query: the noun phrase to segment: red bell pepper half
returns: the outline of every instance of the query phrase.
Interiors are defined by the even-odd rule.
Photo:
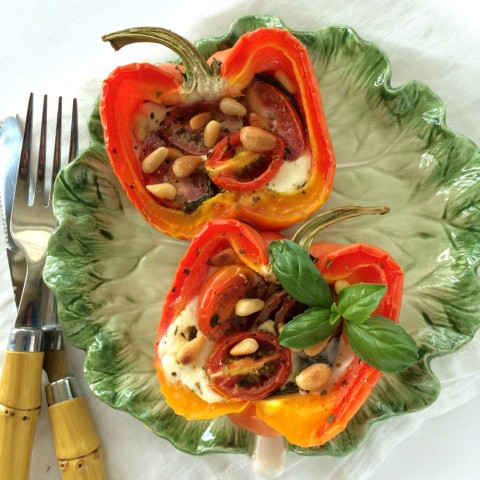
[[[283,435],[293,444],[308,447],[321,445],[345,429],[346,425],[366,400],[381,376],[381,372],[363,361],[353,353],[341,328],[328,340],[333,354],[331,375],[321,390],[313,392],[300,391],[292,380],[292,373],[313,360],[303,352],[292,352],[278,343],[278,330],[304,307],[287,295],[273,276],[267,250],[269,241],[282,237],[278,234],[261,234],[251,227],[235,220],[216,220],[209,223],[193,240],[190,247],[181,261],[164,305],[157,335],[155,365],[166,401],[177,414],[189,419],[207,419],[226,414],[241,427],[262,435]],[[372,245],[358,244],[343,246],[332,243],[314,243],[309,250],[316,259],[316,266],[331,287],[339,280],[354,284],[361,282],[387,285],[387,290],[374,313],[398,323],[403,287],[403,274],[401,268],[388,253]],[[174,362],[182,363],[177,350],[201,337],[203,350],[201,364],[208,384],[216,396],[214,401],[205,400],[200,392],[183,383],[181,370],[171,369],[172,353],[166,344],[171,341],[173,331],[184,336],[180,320],[189,307],[192,313],[189,326],[195,325],[193,338],[185,338],[173,353]],[[256,301],[260,306],[247,314],[235,310],[236,303],[244,298]]]
[[[117,49],[134,42],[156,42],[167,46],[179,54],[184,64],[155,65],[140,63],[117,67],[104,82],[99,106],[107,152],[115,173],[130,200],[147,221],[169,236],[190,239],[211,219],[232,218],[246,221],[260,229],[278,231],[306,218],[325,202],[332,187],[335,168],[333,151],[322,107],[318,83],[306,47],[286,29],[262,28],[242,35],[231,48],[216,52],[206,61],[190,42],[172,32],[158,28],[135,28],[104,36]]]

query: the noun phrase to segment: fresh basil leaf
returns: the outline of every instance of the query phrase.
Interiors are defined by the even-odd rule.
[[[379,284],[359,283],[346,287],[340,291],[338,299],[338,308],[344,319],[356,323],[363,322],[368,319],[378,306],[387,289],[385,285]]]
[[[332,335],[337,327],[330,323],[330,308],[320,307],[314,307],[298,315],[287,323],[279,336],[279,343],[284,346],[291,348],[305,348],[316,344]]]
[[[353,323],[348,321],[344,323],[347,339],[351,347],[357,356],[370,365],[384,372],[393,373],[397,373],[404,370],[418,361],[418,347],[413,339],[401,326],[382,316],[375,316],[362,323]]]
[[[268,249],[269,257],[273,273],[287,293],[298,301],[311,307],[318,306],[324,306],[330,308],[333,301],[329,287],[327,283],[315,266],[310,257],[299,245],[289,240],[277,240],[270,243]]]
[[[331,324],[335,324],[341,317],[342,316],[340,311],[339,311],[338,307],[334,302],[331,307],[331,311],[330,322]]]

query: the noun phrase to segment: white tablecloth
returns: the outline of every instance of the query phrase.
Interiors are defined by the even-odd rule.
[[[86,121],[102,80],[115,66],[133,61],[162,58],[161,46],[135,45],[116,53],[100,39],[101,35],[123,28],[149,25],[166,27],[194,40],[206,35],[222,35],[236,18],[249,14],[276,14],[292,29],[311,31],[330,25],[341,24],[353,27],[364,39],[372,41],[384,49],[392,63],[394,86],[413,79],[425,82],[445,101],[449,126],[480,144],[478,113],[480,109],[480,7],[468,0],[338,1],[261,0],[253,1],[167,1],[141,0],[136,2],[111,0],[71,2],[52,0],[45,2],[5,0],[2,5],[0,36],[0,118],[17,113],[23,119],[29,91],[36,92],[38,102],[42,93],[48,93],[53,100],[61,93],[68,102],[76,95],[80,106],[81,148],[87,145]],[[480,389],[480,339],[479,335],[459,353],[434,361],[434,369],[442,382],[442,392],[434,405],[423,411],[384,422],[373,429],[367,441],[357,452],[343,459],[288,456],[284,479],[304,478],[381,480],[393,476],[399,480],[458,479],[472,480],[478,478]],[[194,457],[175,450],[168,442],[157,437],[127,414],[113,410],[95,398],[83,384],[102,440],[109,479],[117,480],[169,478],[188,479],[255,479],[248,458],[242,455],[213,455]],[[54,454],[47,413],[45,408],[38,423],[30,477],[36,480],[59,479]],[[2,344],[0,359],[3,355],[5,340],[15,317],[15,310],[2,238],[0,242],[0,337]],[[76,375],[82,380],[84,352],[70,349]],[[165,50],[165,58],[175,58]]]

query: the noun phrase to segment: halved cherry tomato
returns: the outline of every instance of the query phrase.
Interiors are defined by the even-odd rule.
[[[263,277],[267,277],[270,271],[268,264],[269,260],[266,244],[260,233],[247,225],[232,219],[226,220],[216,220],[206,225],[201,233],[193,239],[189,249],[181,260],[170,290],[165,299],[161,321],[158,330],[159,337],[163,336],[171,323],[186,307],[188,303],[200,294],[204,284],[208,279],[211,266],[210,260],[218,254],[228,248],[232,248],[239,261]]]
[[[283,141],[277,136],[277,146],[271,151],[262,153],[247,151],[243,149],[240,139],[240,133],[237,133],[224,137],[212,150],[205,163],[206,170],[213,182],[221,188],[228,190],[240,192],[252,191],[263,186],[273,178],[280,168],[283,161],[284,147]]]
[[[291,361],[290,350],[280,345],[275,336],[266,332],[256,331],[254,332],[242,332],[219,338],[206,364],[206,371],[212,388],[229,400],[255,400],[263,398],[278,389],[287,379],[291,372]],[[258,350],[249,356],[237,356],[229,354],[232,348],[243,340],[251,337],[256,340],[259,346]]]
[[[221,268],[214,273],[205,283],[199,295],[198,310],[198,323],[201,331],[210,338],[215,338],[250,328],[253,321],[252,316],[238,317],[234,312],[237,301],[244,298],[260,298],[266,289],[266,284],[263,278],[245,265],[230,265]]]
[[[303,154],[305,147],[304,132],[304,128],[298,114],[289,99],[278,89],[269,83],[259,80],[257,80],[250,85],[246,92],[246,97],[252,111],[259,115],[266,120],[272,132],[282,138],[285,146],[284,158],[287,160],[294,160]]]

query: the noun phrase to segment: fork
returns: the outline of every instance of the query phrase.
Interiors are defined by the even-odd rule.
[[[29,100],[24,139],[18,173],[10,225],[12,238],[24,255],[27,262],[27,272],[23,291],[20,301],[16,323],[16,327],[40,327],[40,306],[38,302],[41,283],[41,278],[46,256],[48,241],[56,225],[56,221],[53,213],[51,197],[52,188],[48,189],[45,172],[46,166],[47,104],[47,96],[44,96],[37,170],[35,179],[31,179],[31,140],[32,132],[33,96],[31,95]],[[54,155],[52,170],[52,182],[60,169],[60,160]],[[35,187],[32,199],[30,195],[30,185],[32,180]],[[57,120],[57,129],[62,125]]]
[[[66,364],[62,332],[56,320],[56,308],[53,312],[54,318],[46,319],[45,311],[51,314],[53,295],[43,284],[42,273],[46,257],[48,241],[56,225],[52,204],[53,183],[61,166],[60,143],[62,116],[62,101],[60,96],[57,115],[55,148],[51,168],[51,183],[46,174],[50,167],[46,162],[47,112],[47,96],[44,96],[37,170],[32,176],[31,156],[33,99],[32,93],[29,99],[24,136],[10,223],[11,234],[14,241],[24,255],[27,263],[26,277],[19,305],[15,327],[12,331],[4,361],[0,381],[0,478],[27,480],[29,476],[30,462],[35,429],[41,405],[41,373],[44,368],[51,382],[46,388],[56,453],[63,478],[104,479],[104,473],[99,440],[84,398],[73,376],[62,377],[58,372],[66,372],[63,366],[53,364],[52,359],[60,359]],[[71,141],[69,161],[74,155],[77,139],[76,104],[74,100]],[[52,346],[51,335],[60,341],[57,346]]]

